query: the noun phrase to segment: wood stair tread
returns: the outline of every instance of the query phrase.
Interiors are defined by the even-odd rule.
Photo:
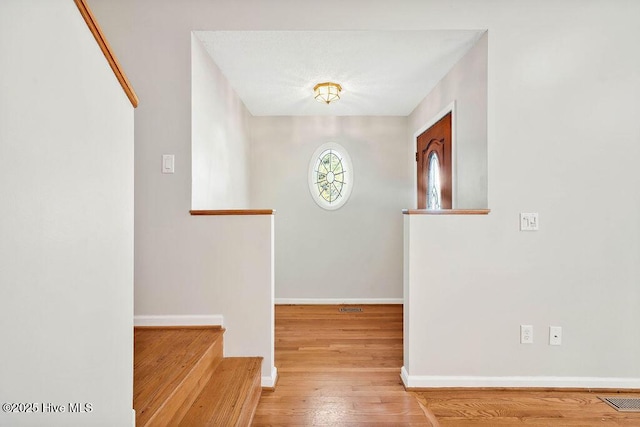
[[[183,414],[187,411],[181,408],[186,404],[190,404],[208,380],[216,365],[222,358],[222,344],[224,330],[220,328],[184,329],[175,328],[159,329],[136,328],[134,335],[134,408],[136,412],[136,425],[140,427],[158,425],[165,425],[166,419],[175,415],[177,410]]]
[[[232,357],[222,359],[206,384],[187,412],[178,425],[183,426],[249,426],[261,395],[261,371],[262,357]]]

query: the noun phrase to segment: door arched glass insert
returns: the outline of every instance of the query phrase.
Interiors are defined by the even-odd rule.
[[[428,159],[427,180],[427,209],[441,209],[441,192],[440,169],[440,163],[436,152],[431,152]]]

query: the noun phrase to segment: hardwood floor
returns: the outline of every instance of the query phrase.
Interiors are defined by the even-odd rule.
[[[640,397],[639,393],[626,393],[562,391],[551,391],[469,390],[435,390],[414,393],[424,407],[433,414],[441,427],[488,427],[517,426],[538,427],[613,426],[640,426],[640,413],[632,413],[618,412],[600,400],[597,396],[627,396]]]
[[[320,425],[345,426],[431,426],[416,399],[404,390],[399,375],[402,359],[402,305],[388,306],[363,306],[363,313],[340,313],[338,306],[276,306],[275,334],[276,338],[275,361],[279,375],[276,391],[263,391],[253,422],[253,426],[309,426]]]
[[[390,368],[398,371],[402,365],[403,345],[403,314],[401,305],[379,305],[357,306],[363,308],[363,312],[339,312],[341,306],[329,305],[299,305],[295,306],[276,306],[275,312],[276,364],[279,371],[287,372],[308,371],[314,368],[325,372],[329,367],[343,371],[353,368]],[[342,306],[348,309],[354,307]]]
[[[362,313],[340,313],[337,306],[276,306],[275,329],[276,344],[275,362],[279,372],[279,380],[275,391],[263,391],[253,422],[253,426],[428,426],[439,427],[496,426],[570,427],[607,426],[640,426],[640,413],[619,413],[596,397],[615,394],[566,391],[437,390],[421,392],[405,392],[399,377],[402,360],[402,305],[365,306]],[[628,394],[640,398],[640,393]]]

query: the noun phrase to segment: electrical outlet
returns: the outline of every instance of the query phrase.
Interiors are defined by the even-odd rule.
[[[533,342],[533,326],[531,325],[521,325],[520,328],[520,343],[523,344],[532,344]]]
[[[550,326],[549,329],[549,345],[561,345],[562,343],[562,327],[556,326]]]

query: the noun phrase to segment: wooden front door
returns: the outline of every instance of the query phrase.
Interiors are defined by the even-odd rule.
[[[450,112],[423,133],[418,136],[416,159],[418,163],[417,171],[418,209],[452,209],[452,146],[451,137],[452,113]]]

